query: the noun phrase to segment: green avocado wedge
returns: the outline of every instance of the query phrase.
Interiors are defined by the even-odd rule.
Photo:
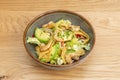
[[[36,28],[35,31],[35,37],[42,43],[46,43],[44,44],[48,43],[49,39],[50,41],[50,36],[41,29],[40,28]]]

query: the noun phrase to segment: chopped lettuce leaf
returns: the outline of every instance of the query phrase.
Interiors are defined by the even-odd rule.
[[[42,62],[46,62],[46,60],[47,59],[43,58],[39,60]]]
[[[74,49],[76,51],[81,50],[79,49],[83,48],[87,50],[90,50],[90,44],[85,44],[87,45],[81,44],[76,44],[78,45],[73,45],[72,49]]]
[[[73,39],[65,44],[68,46],[73,47],[73,45],[77,44],[78,43],[78,39],[77,38],[73,38]]]
[[[90,44],[86,44],[85,46],[84,44],[84,47],[86,50],[90,50]]]
[[[76,50],[74,51],[79,51],[82,47],[79,45],[73,45],[72,49]]]
[[[41,44],[39,40],[37,38],[33,37],[28,37],[27,42],[28,43],[40,45]]]
[[[68,54],[69,53],[74,53],[76,51],[72,49],[67,49],[66,53]]]
[[[54,60],[51,60],[50,63],[52,64],[56,64],[58,63]]]
[[[57,58],[57,63],[58,65],[62,65],[63,64],[63,60],[61,58]]]

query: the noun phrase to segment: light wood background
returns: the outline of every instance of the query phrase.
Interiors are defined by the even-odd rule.
[[[120,0],[0,0],[0,80],[120,80]],[[91,22],[95,30],[96,36],[96,43],[94,48],[88,58],[81,64],[73,69],[61,71],[57,71],[46,69],[42,67],[41,67],[32,60],[28,55],[24,48],[22,38],[23,40],[23,33],[25,28],[31,19],[32,19],[36,16],[46,11],[50,10],[54,10],[55,9],[63,9],[73,11],[82,15]]]

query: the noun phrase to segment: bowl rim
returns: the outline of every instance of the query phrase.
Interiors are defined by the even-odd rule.
[[[30,56],[37,62],[42,65],[44,65],[52,67],[68,67],[73,66],[78,64],[84,59],[87,57],[88,57],[88,56],[91,52],[92,51],[95,44],[95,42],[96,38],[94,29],[90,22],[84,17],[81,15],[75,12],[67,10],[50,10],[52,11],[47,11],[40,14],[35,17],[28,23],[26,28],[25,29],[23,36],[23,43],[26,50],[29,56]],[[55,65],[51,64],[38,61],[38,59],[34,58],[31,54],[31,52],[27,49],[26,44],[26,35],[29,28],[35,21],[44,16],[48,14],[57,13],[58,12],[62,12],[72,14],[77,16],[81,18],[89,25],[90,25],[91,30],[92,29],[94,37],[93,40],[93,45],[87,55],[83,58],[71,64],[59,65]]]

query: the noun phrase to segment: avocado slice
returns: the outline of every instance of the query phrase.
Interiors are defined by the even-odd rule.
[[[50,36],[41,29],[40,28],[36,28],[35,32],[35,36],[40,42],[44,43],[48,43],[49,39],[50,41]]]
[[[54,45],[51,50],[51,58],[49,59],[54,60],[55,60],[59,57],[60,49],[60,44],[58,43]]]

